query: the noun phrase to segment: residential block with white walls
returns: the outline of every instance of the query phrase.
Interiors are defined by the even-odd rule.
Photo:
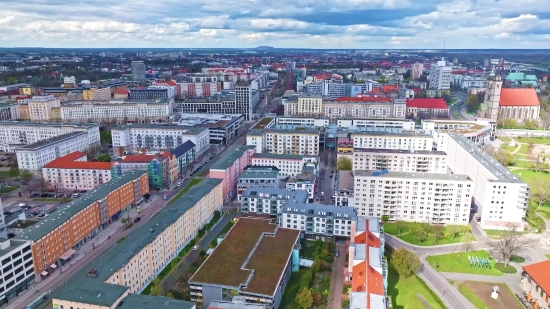
[[[416,151],[385,149],[359,149],[357,148],[353,150],[353,170],[379,170],[386,169],[390,171],[420,173],[436,173],[443,174],[447,173],[447,156],[445,152],[439,151],[434,151],[422,150]]]
[[[315,156],[318,155],[320,138],[318,129],[311,128],[297,127],[299,128],[287,129],[271,128],[263,130],[251,130],[247,135],[247,145],[255,145],[257,153],[266,152],[282,154],[303,155]]]
[[[43,96],[33,96],[31,100],[29,101],[28,106],[29,113],[31,121],[43,121],[48,120],[52,118],[52,108],[59,107],[60,105],[60,100],[52,95],[45,95]]]
[[[276,218],[282,212],[282,208],[288,201],[295,201],[301,203],[308,203],[308,195],[306,191],[301,190],[293,191],[288,189],[251,186],[244,191],[241,196],[241,212],[246,213],[269,214],[272,218]]]
[[[252,157],[252,165],[261,166],[273,166],[278,168],[281,176],[289,176],[294,177],[302,173],[304,166],[309,165],[315,166],[319,161],[319,157],[296,155],[285,154],[265,153],[255,153]]]
[[[434,146],[434,139],[431,133],[419,131],[405,131],[394,129],[397,131],[375,132],[358,132],[353,135],[353,148],[386,149],[413,150],[432,150]]]

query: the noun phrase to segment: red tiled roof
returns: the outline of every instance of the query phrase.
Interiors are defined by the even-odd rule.
[[[391,102],[391,98],[383,97],[377,97],[364,96],[360,97],[343,97],[337,98],[337,102]]]
[[[87,155],[82,152],[78,151],[56,159],[49,163],[44,166],[44,168],[70,169],[82,169],[105,170],[109,170],[111,165],[109,162],[98,162],[78,161],[74,161]]]
[[[120,88],[122,89],[117,89],[115,92],[115,93],[120,94],[129,94],[129,91],[125,89]]]
[[[148,163],[152,161],[155,157],[154,155],[128,155],[123,158],[122,162],[129,163]]]
[[[539,106],[540,104],[538,97],[534,88],[503,88],[500,95],[500,106]]]
[[[421,108],[446,109],[448,109],[448,107],[445,101],[441,98],[416,98],[414,99],[409,99],[406,103],[408,109],[410,107]]]
[[[547,293],[550,293],[550,260],[546,260],[538,263],[522,266],[523,270],[541,287],[541,289]]]

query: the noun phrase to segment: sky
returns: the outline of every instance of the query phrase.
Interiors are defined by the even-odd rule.
[[[403,49],[407,48],[440,49],[445,45],[447,49],[478,48],[550,48],[550,6],[546,0],[301,0],[161,0],[154,1],[138,0],[0,0],[0,47],[132,48],[248,48],[260,46],[271,46],[281,48]]]

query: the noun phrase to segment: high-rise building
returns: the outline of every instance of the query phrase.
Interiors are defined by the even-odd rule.
[[[411,78],[414,79],[419,79],[423,72],[423,64],[418,62],[416,63],[414,63],[411,68]]]
[[[134,82],[143,83],[146,81],[146,76],[145,78],[146,73],[146,69],[145,65],[143,61],[133,61],[131,62],[132,74],[132,78]]]
[[[430,72],[428,79],[429,79],[429,88],[436,90],[450,90],[450,85],[452,73],[452,67],[446,65],[446,61],[442,60],[432,64]]]

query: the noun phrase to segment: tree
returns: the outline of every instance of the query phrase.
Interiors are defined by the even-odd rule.
[[[107,144],[111,143],[112,139],[111,135],[111,131],[105,129],[100,132],[100,139],[102,144]]]
[[[151,290],[150,295],[153,296],[159,296],[163,294],[162,287],[158,278],[155,278],[151,283]]]
[[[34,185],[32,182],[32,180],[34,177],[33,173],[28,170],[21,170],[20,172],[20,176],[21,178],[26,184],[29,194],[30,197],[31,195],[33,190],[35,186]]]
[[[421,226],[417,226],[419,227],[415,227],[413,231],[415,237],[421,242],[422,242],[427,239],[428,234],[426,230]]]
[[[337,171],[345,170],[350,171],[353,169],[353,164],[352,160],[348,157],[347,157],[342,156],[337,159],[336,168]]]
[[[407,278],[413,275],[420,269],[421,263],[418,257],[412,252],[404,248],[401,248],[393,252],[391,256],[391,263],[401,277]]]
[[[18,176],[19,176],[19,169],[16,167],[11,167],[8,173],[8,175],[10,178],[14,178]]]
[[[452,238],[453,241],[457,235],[460,231],[461,230],[459,226],[457,225],[448,225],[447,228],[449,233]]]
[[[379,81],[379,83],[383,84],[386,83],[386,77],[384,76],[380,76]]]
[[[169,291],[166,295],[166,297],[173,299],[175,299],[174,295]]]
[[[537,157],[533,164],[531,166],[531,170],[532,170],[537,173],[538,172],[542,170],[545,170],[550,168],[548,162],[547,164],[546,159],[544,155],[544,152],[541,152]],[[533,146],[529,147],[532,148],[532,147]]]
[[[489,147],[489,149],[485,151],[494,158],[500,163],[505,166],[512,165],[515,161],[515,159],[513,155],[507,152],[502,149],[496,149],[492,147]]]
[[[313,304],[314,306],[318,307],[322,304],[323,298],[321,294],[317,292],[313,292],[312,296]]]
[[[40,178],[37,182],[41,192],[47,192],[51,185],[49,181],[45,180],[44,178]]]
[[[470,234],[465,234],[462,239],[463,244],[464,252],[467,252],[471,247],[473,243],[474,239],[473,235],[469,233]]]
[[[401,220],[396,220],[394,224],[398,232],[398,236],[401,236],[401,232],[406,228],[406,224],[405,222]]]
[[[445,234],[444,233],[444,226],[442,225],[436,225],[434,226],[433,227],[433,232],[434,244],[438,244],[436,243],[443,238]]]
[[[389,221],[390,216],[388,215],[382,215],[381,218],[382,221],[385,222]]]
[[[543,180],[538,180],[532,185],[531,190],[532,197],[536,203],[537,203],[539,208],[545,204],[546,202],[550,201],[550,182]]]
[[[504,233],[500,234],[496,236],[497,240],[488,241],[488,246],[492,252],[495,257],[499,259],[503,262],[505,267],[509,265],[510,259],[512,255],[517,255],[522,248],[527,247],[531,245],[530,241],[526,240],[523,235],[517,231],[519,225],[515,223],[506,223]]]
[[[517,121],[515,119],[511,118],[508,118],[504,120],[504,127],[507,128],[515,128],[517,125]]]
[[[111,162],[111,157],[107,154],[103,154],[99,156],[98,156],[97,160],[100,162]]]
[[[534,120],[527,120],[524,125],[525,128],[530,130],[537,129],[539,126],[538,122]]]
[[[313,271],[312,269],[308,269],[301,278],[300,287],[305,288],[309,288],[310,285],[313,278]]]
[[[478,109],[479,107],[479,103],[478,96],[476,95],[470,95],[467,102],[467,107],[468,111],[472,112]]]
[[[314,273],[316,273],[320,270],[321,266],[321,260],[319,258],[315,258],[314,262],[313,263],[310,268]],[[306,275],[305,273],[304,276]],[[303,277],[302,278],[303,280]]]
[[[303,309],[308,309],[312,307],[313,303],[313,299],[311,291],[309,288],[302,288],[298,294],[297,295],[295,300],[298,305]]]

